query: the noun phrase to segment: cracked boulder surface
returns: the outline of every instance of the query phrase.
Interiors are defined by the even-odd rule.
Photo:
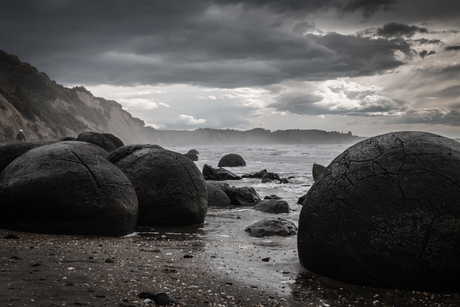
[[[354,145],[335,158],[320,176],[307,193],[299,219],[298,244],[299,259],[302,265],[310,271],[327,277],[351,283],[375,287],[431,291],[458,291],[460,287],[460,143],[444,137],[424,132],[396,132],[373,137]]]
[[[122,170],[132,182],[138,197],[139,205],[139,215],[138,226],[178,226],[199,224],[204,222],[208,207],[208,199],[206,182],[202,174],[193,161],[179,153],[167,150],[158,145],[130,145],[121,147],[109,154],[108,159]]]
[[[26,152],[34,148],[41,146],[42,145],[34,143],[28,142],[22,142],[18,143],[11,143],[0,146],[0,172],[9,164],[15,159]]]
[[[78,141],[82,141],[90,143],[98,146],[102,148],[108,152],[110,152],[120,147],[124,146],[124,143],[117,137],[111,134],[105,133],[88,132],[84,132],[80,134],[79,134],[77,138]]]
[[[138,206],[136,194],[132,185],[124,173],[106,159],[107,152],[95,145],[76,141],[56,143],[35,148],[22,155],[9,164],[0,175],[0,228],[32,232],[63,234],[74,234],[116,236],[120,236],[132,233],[135,229],[138,215]]]

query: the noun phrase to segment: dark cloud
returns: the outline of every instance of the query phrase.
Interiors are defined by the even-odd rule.
[[[411,26],[404,24],[393,22],[391,23],[386,24],[382,27],[377,29],[376,34],[379,36],[388,38],[393,37],[406,37],[410,38],[411,37],[417,33],[428,33],[428,30],[425,28],[421,28],[414,25]]]
[[[400,2],[397,0],[351,0],[346,2],[346,3],[343,7],[344,12],[348,12],[361,11],[364,17],[371,17],[375,12],[380,11],[387,11],[395,8],[395,5]]]
[[[442,45],[444,44],[441,40],[437,39],[427,39],[423,38],[421,39],[417,39],[412,42],[416,43],[418,45],[425,45],[429,44],[438,45]]]
[[[214,2],[219,4],[232,5],[239,4],[251,8],[257,8],[264,7],[274,11],[283,13],[307,15],[323,10],[334,9],[341,13],[350,13],[359,12],[366,17],[370,17],[375,13],[379,11],[385,11],[394,8],[395,5],[399,3],[399,0],[307,0],[309,1],[303,0],[215,0]]]
[[[460,45],[455,45],[457,46],[447,46],[445,49],[445,51],[460,51]]]
[[[451,98],[459,99],[460,97],[460,85],[454,85],[456,86],[451,86],[447,87],[441,91],[437,92],[436,95],[436,96],[441,97],[444,99]],[[460,104],[460,99],[459,102]]]
[[[460,126],[460,112],[456,110],[448,110],[437,108],[431,108],[433,109],[416,110],[412,110],[408,111],[405,115],[399,118],[395,119],[388,120],[384,123],[389,124],[399,123],[408,124],[416,124],[439,125],[456,126]]]
[[[135,1],[99,1],[77,0],[59,1],[55,0],[33,1],[16,0],[9,2],[5,9],[0,10],[0,35],[5,51],[19,56],[21,60],[29,62],[61,83],[93,85],[103,83],[118,85],[153,84],[191,84],[212,87],[228,88],[246,86],[262,86],[279,83],[285,80],[320,80],[351,76],[375,75],[394,69],[405,64],[396,58],[395,51],[410,54],[410,45],[403,40],[373,39],[331,33],[321,36],[311,34],[303,35],[302,29],[309,29],[315,26],[301,17],[286,18],[273,12],[275,7],[279,10],[320,9],[338,5],[336,1],[265,1],[259,4],[272,10],[246,10],[237,5],[240,1]],[[347,1],[347,12],[369,7],[382,8],[395,1]],[[244,5],[256,6],[258,2],[249,2]]]

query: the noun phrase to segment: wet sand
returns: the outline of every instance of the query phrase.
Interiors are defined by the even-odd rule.
[[[292,249],[293,242],[284,240],[275,241],[261,240],[256,244],[250,241],[204,235],[185,236],[163,229],[151,232],[141,232],[136,235],[122,238],[54,235],[25,233],[0,229],[0,238],[9,233],[18,235],[20,239],[0,239],[0,306],[155,306],[154,302],[138,298],[139,293],[146,291],[165,292],[181,306],[460,306],[459,293],[434,293],[377,289],[341,283],[304,271],[298,262],[296,251]]]

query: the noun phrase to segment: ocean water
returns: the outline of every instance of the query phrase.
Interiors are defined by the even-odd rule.
[[[282,178],[294,177],[286,184],[280,184],[276,182],[266,183],[261,183],[261,180],[256,178],[246,178],[236,181],[235,180],[227,181],[230,185],[238,187],[247,186],[254,187],[262,198],[266,195],[274,194],[284,198],[290,205],[293,209],[297,209],[295,205],[299,197],[305,194],[313,183],[312,172],[312,167],[314,163],[326,166],[337,156],[350,146],[348,145],[313,145],[256,145],[252,147],[244,146],[219,146],[197,147],[193,148],[199,152],[199,161],[194,162],[201,171],[206,163],[216,169],[220,159],[227,154],[233,153],[238,154],[243,157],[247,165],[244,167],[223,167],[239,176],[245,174],[254,173],[265,169],[269,172],[277,173]],[[178,147],[166,148],[181,153],[186,153],[192,148]]]
[[[276,236],[257,238],[249,235],[244,230],[249,226],[260,220],[271,217],[279,217],[292,221],[297,227],[301,206],[297,204],[298,198],[306,193],[313,183],[312,172],[312,167],[314,163],[326,166],[349,146],[345,145],[257,145],[252,147],[242,146],[202,146],[193,148],[177,147],[164,147],[170,150],[185,154],[191,149],[196,149],[199,153],[199,161],[194,162],[200,170],[207,164],[216,168],[220,159],[227,154],[233,153],[241,155],[248,165],[244,167],[224,167],[237,175],[253,173],[263,170],[276,173],[282,178],[292,177],[287,184],[280,184],[276,182],[262,183],[260,179],[254,178],[248,178],[226,181],[229,185],[239,187],[249,186],[254,188],[262,199],[267,195],[278,195],[288,202],[292,211],[288,214],[271,214],[253,210],[249,207],[217,208],[209,208],[205,224],[184,227],[156,228],[137,233],[142,236],[160,236],[168,238],[179,237],[183,239],[200,239],[203,243],[200,248],[200,252],[209,253],[220,258],[218,262],[208,264],[211,269],[231,278],[239,279],[235,272],[250,272],[250,276],[244,280],[248,285],[274,291],[281,295],[291,296],[288,284],[295,283],[300,273],[304,269],[300,266],[297,253],[297,236],[283,237]],[[248,261],[248,259],[261,259],[270,258],[268,263],[260,261]]]

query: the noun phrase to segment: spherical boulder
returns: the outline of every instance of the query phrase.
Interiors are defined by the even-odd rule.
[[[223,156],[218,163],[218,167],[233,167],[246,166],[246,162],[245,161],[240,155],[236,154],[228,154],[224,156]]]
[[[122,170],[131,181],[136,191],[139,202],[139,215],[138,226],[177,226],[198,224],[204,222],[208,206],[206,181],[194,162],[179,153],[167,150],[157,145],[127,145],[119,148],[109,154],[108,159]]]
[[[22,155],[9,164],[0,175],[0,228],[23,231],[49,233],[120,236],[131,233],[135,230],[138,214],[138,206],[136,194],[132,185],[124,173],[104,158],[108,153],[97,146],[83,142],[72,141],[56,143],[35,148]]]
[[[444,137],[424,132],[397,132],[370,138],[352,146],[331,162],[307,193],[299,219],[298,248],[300,262],[306,269],[321,275],[350,283],[377,287],[432,291],[459,291],[460,284],[460,143]]]
[[[80,141],[88,142],[89,143],[94,144],[102,148],[108,152],[110,152],[122,146],[124,146],[123,142],[117,137],[111,134],[105,133],[87,132],[85,132],[78,135],[77,140]]]
[[[35,143],[27,142],[20,142],[18,143],[9,143],[2,146],[0,146],[0,173],[7,166],[15,159],[26,152],[34,148],[41,146],[41,145]]]

